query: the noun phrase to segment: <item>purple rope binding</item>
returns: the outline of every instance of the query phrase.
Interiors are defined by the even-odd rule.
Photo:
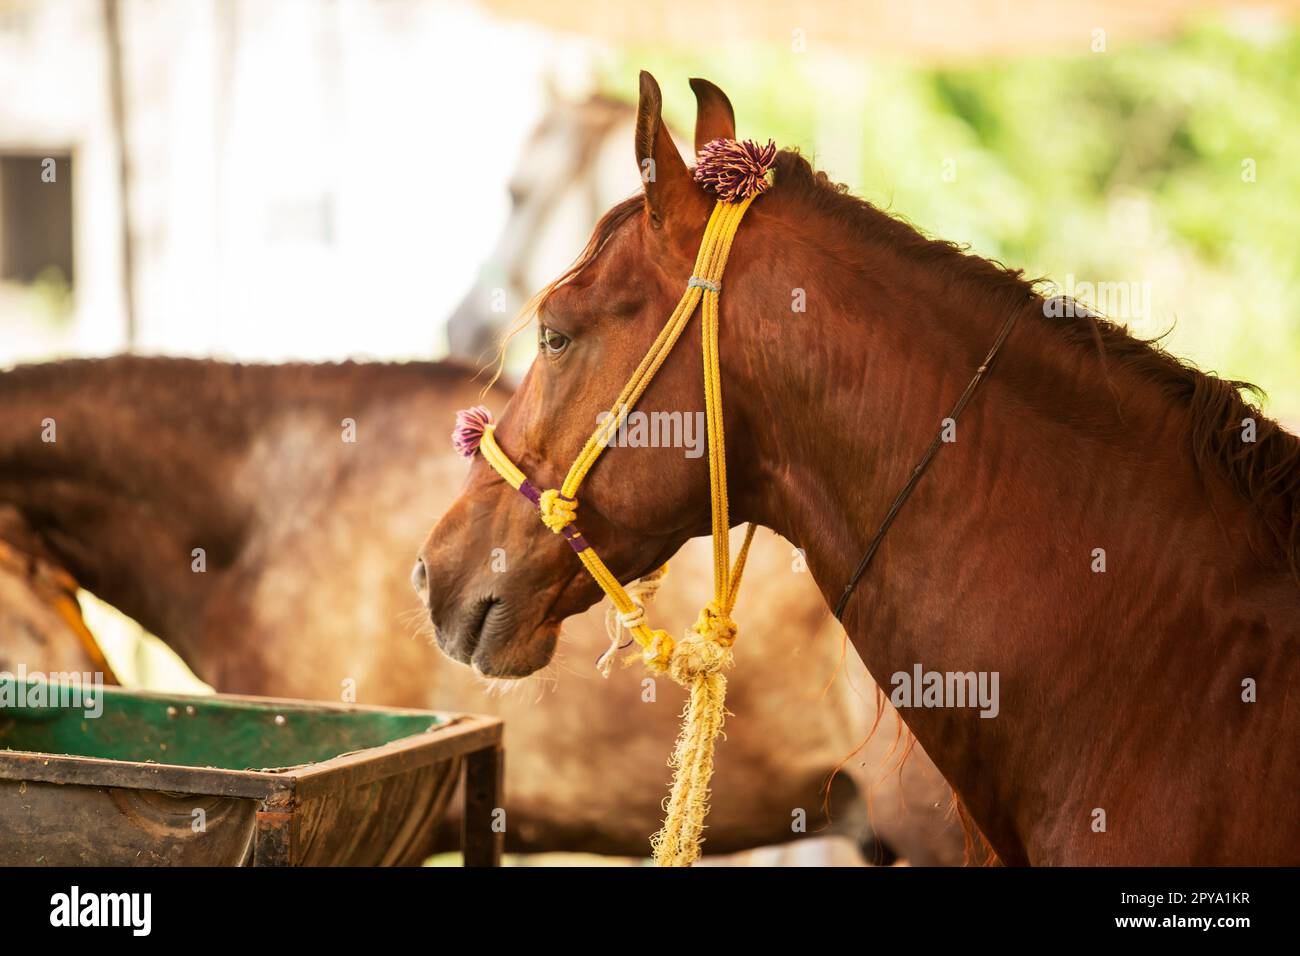
[[[452,434],[452,443],[455,450],[464,457],[470,458],[477,452],[486,428],[494,422],[489,410],[480,405],[457,411],[455,427]],[[590,545],[575,526],[571,524],[562,529],[562,534],[575,553],[580,553],[588,549]],[[525,478],[518,490],[534,507],[539,506],[541,493],[529,479]],[[573,499],[562,496],[569,501]]]

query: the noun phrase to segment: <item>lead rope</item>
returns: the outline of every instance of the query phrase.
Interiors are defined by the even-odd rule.
[[[659,866],[688,866],[698,858],[708,803],[714,744],[725,718],[725,667],[731,663],[736,626],[731,616],[756,526],[749,524],[735,563],[731,564],[721,376],[718,349],[719,301],[723,271],[739,224],[754,198],[771,182],[762,168],[748,195],[718,199],[705,228],[693,273],[678,304],[615,401],[609,415],[587,440],[559,489],[538,490],[496,442],[492,417],[484,407],[460,411],[452,443],[466,458],[479,451],[502,478],[535,505],[545,526],[563,535],[612,604],[611,646],[597,663],[606,672],[624,628],[642,649],[637,655],[653,673],[667,673],[688,691],[681,730],[670,762],[674,776],[662,826],[650,842]],[[701,301],[705,407],[709,456],[715,594],[681,641],[646,625],[643,604],[633,599],[576,528],[577,492],[588,473],[667,358]],[[730,147],[748,151],[750,144],[724,144],[713,163],[728,161],[752,172],[743,155],[726,153]],[[643,602],[649,597],[638,589]]]

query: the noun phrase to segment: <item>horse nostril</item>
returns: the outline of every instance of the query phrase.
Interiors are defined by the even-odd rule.
[[[428,579],[427,570],[424,562],[421,558],[417,558],[411,574],[411,583],[418,595],[422,596],[426,593],[428,586]]]

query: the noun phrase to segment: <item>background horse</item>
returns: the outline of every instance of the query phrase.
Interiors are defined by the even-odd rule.
[[[637,171],[628,169],[624,154],[627,141],[634,129],[636,112],[629,104],[597,95],[574,103],[552,93],[546,112],[528,137],[509,181],[510,214],[495,245],[470,288],[447,321],[448,354],[476,365],[494,352],[507,325],[534,293],[569,264],[573,249],[579,248],[605,210],[638,187]]]
[[[351,693],[361,703],[493,712],[507,718],[507,845],[515,850],[573,850],[642,855],[660,816],[665,754],[675,733],[680,696],[672,684],[660,681],[651,703],[638,677],[620,670],[604,681],[591,664],[607,643],[599,610],[571,623],[567,658],[528,687],[488,697],[482,680],[448,661],[418,631],[419,606],[406,579],[421,531],[454,496],[466,469],[446,440],[454,409],[479,399],[481,387],[457,364],[245,366],[185,360],[120,358],[25,367],[0,375],[0,496],[83,585],[165,639],[203,680],[222,691],[338,700]],[[821,788],[831,770],[861,742],[876,715],[869,679],[855,660],[823,695],[840,668],[841,637],[788,544],[768,535],[752,558],[769,583],[749,596],[754,646],[770,645],[765,667],[737,677],[730,706],[745,718],[730,737],[717,785],[726,802],[711,822],[709,850],[721,852],[790,840],[794,811],[806,810],[809,831],[820,827]],[[864,796],[875,785],[874,824],[882,842],[915,863],[958,862],[962,838],[946,816],[948,788],[923,758],[909,762],[903,775],[884,773],[896,726],[888,712],[881,730],[838,776],[833,795],[835,831],[860,838],[867,830]],[[706,543],[684,550],[658,598],[657,613],[685,621],[709,557]],[[794,645],[767,620],[787,620],[801,639]],[[30,667],[49,658],[29,647],[21,652]],[[54,421],[53,442],[41,441],[44,419]],[[509,394],[496,387],[487,400],[500,405]],[[506,554],[507,567],[528,558]]]
[[[75,580],[51,558],[18,512],[10,507],[0,507],[0,672],[18,673],[21,668],[46,674],[68,674],[105,673],[107,681],[113,682],[112,672],[81,617]]]
[[[955,789],[999,857],[1007,863],[1264,864],[1300,861],[1300,819],[1278,812],[1300,785],[1300,713],[1287,700],[1300,675],[1300,443],[1241,399],[1237,384],[1206,376],[1087,312],[1044,301],[1020,275],[922,235],[832,185],[795,152],[776,156],[773,188],[754,203],[736,238],[726,275],[720,348],[733,521],[757,521],[804,547],[824,598],[837,601],[895,496],[1010,318],[1017,320],[990,376],[911,498],[848,606],[844,623],[861,657],[878,677],[914,673],[1000,675],[1001,701],[994,720],[966,706],[908,707],[902,715]],[[498,442],[540,488],[554,488],[682,295],[713,200],[695,182],[662,125],[658,84],[643,73],[634,151],[638,167],[655,169],[642,196],[615,207],[602,221],[578,264],[544,295],[538,309],[545,344],[497,427]],[[487,672],[526,673],[550,660],[560,623],[602,597],[561,537],[550,532],[483,460],[475,461],[466,490],[434,529],[423,550],[430,613],[444,647],[473,650],[474,664]],[[657,448],[616,448],[602,456],[583,487],[582,531],[621,581],[638,578],[710,526],[708,468]],[[680,343],[645,393],[641,409],[689,414],[703,408],[700,351]],[[695,146],[736,135],[731,105],[713,84],[693,80],[699,102]],[[489,580],[483,570],[492,547],[529,557]],[[738,674],[760,657],[741,631]]]

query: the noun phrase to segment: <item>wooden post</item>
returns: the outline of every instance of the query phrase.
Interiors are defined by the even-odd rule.
[[[500,866],[504,834],[496,825],[498,812],[502,807],[503,749],[498,746],[469,753],[465,759],[464,800],[462,831],[462,846],[464,865],[468,867]]]
[[[122,289],[125,315],[125,351],[135,351],[138,335],[135,299],[134,266],[134,253],[131,218],[132,210],[129,137],[127,115],[128,105],[119,0],[103,0],[102,9],[109,70],[109,95],[112,123],[118,152],[117,177],[121,219],[120,240]]]

